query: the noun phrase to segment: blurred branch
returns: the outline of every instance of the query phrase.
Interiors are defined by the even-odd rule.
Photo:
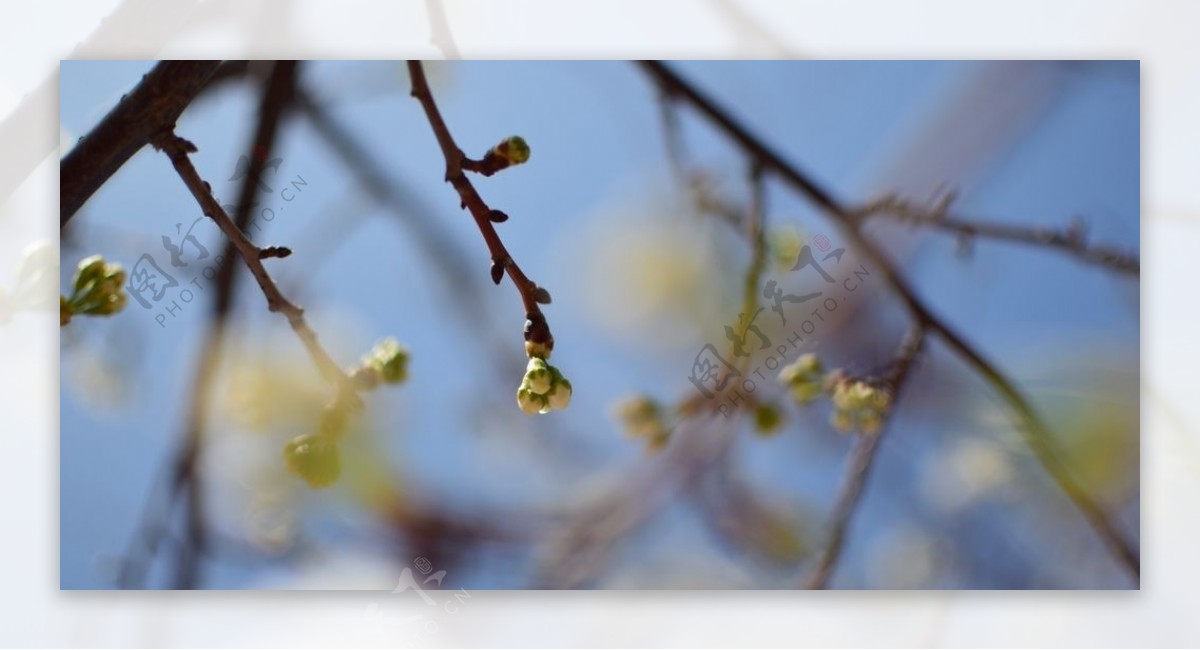
[[[82,205],[127,161],[162,130],[172,128],[180,115],[203,87],[221,62],[217,61],[164,61],[157,64],[60,162],[60,228],[65,226]]]
[[[1118,561],[1135,576],[1140,576],[1140,559],[1138,553],[1095,500],[1072,477],[1061,459],[1061,453],[1048,426],[1013,382],[961,335],[932,311],[900,275],[883,252],[860,231],[854,212],[814,180],[780,155],[707,97],[660,62],[643,60],[639,64],[657,86],[675,100],[687,102],[752,156],[828,215],[841,233],[879,269],[886,283],[901,301],[916,323],[944,341],[950,349],[976,371],[1005,400],[1016,416],[1018,430],[1041,464],[1084,516]]]
[[[527,318],[525,334],[527,353],[532,345],[552,351],[554,340],[539,303],[549,302],[547,293],[525,275],[509,254],[493,225],[493,220],[504,221],[507,217],[487,205],[470,182],[464,171],[468,169],[488,175],[486,160],[478,161],[468,159],[454,141],[441,115],[427,83],[421,62],[409,61],[408,66],[412,82],[412,94],[422,105],[446,161],[445,180],[451,184],[459,194],[462,207],[468,209],[475,221],[486,243],[492,258],[492,280],[498,284],[504,272],[508,275],[519,292],[525,309]]]
[[[160,522],[143,522],[141,534],[146,538],[146,561],[153,557],[159,544],[156,536],[165,534],[176,496],[183,491],[187,499],[186,534],[179,547],[175,579],[176,588],[193,588],[199,580],[198,557],[208,547],[208,536],[204,522],[202,491],[196,476],[196,467],[201,453],[212,389],[236,283],[237,250],[232,237],[225,245],[215,277],[215,296],[210,315],[210,325],[199,354],[190,407],[184,426],[183,443],[171,464],[171,481]],[[283,117],[291,103],[296,81],[297,62],[282,61],[274,64],[264,81],[257,126],[248,153],[251,162],[240,191],[232,224],[241,231],[249,221],[254,193],[274,147]],[[137,555],[131,552],[122,567],[121,584],[125,587],[140,585],[144,578],[144,563],[136,563]],[[259,259],[274,247],[259,250]],[[156,514],[148,511],[147,518]]]
[[[923,326],[918,325],[906,335],[885,377],[879,387],[891,398],[882,428],[876,434],[858,433],[848,461],[844,478],[835,500],[829,536],[811,575],[804,583],[805,589],[823,589],[827,587],[830,578],[842,554],[849,522],[858,505],[880,442],[887,429],[887,425],[898,402],[900,393],[909,376],[913,364],[924,343],[925,331]]]
[[[1101,246],[1089,246],[1082,221],[1075,220],[1066,229],[1058,230],[987,221],[970,220],[948,214],[947,210],[951,196],[947,195],[941,202],[931,208],[924,207],[896,196],[885,196],[856,209],[852,213],[860,223],[872,217],[892,218],[907,224],[951,233],[969,241],[977,237],[1020,243],[1060,250],[1078,260],[1117,272],[1137,276],[1140,272],[1140,261],[1136,255]]]

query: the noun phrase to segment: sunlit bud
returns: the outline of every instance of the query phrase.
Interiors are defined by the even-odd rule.
[[[502,141],[493,148],[490,153],[505,161],[509,165],[517,165],[525,163],[529,159],[531,152],[530,148],[524,139],[519,136],[510,136]]]
[[[572,387],[569,381],[563,379],[556,383],[552,392],[547,397],[550,408],[558,411],[564,409],[569,405],[573,392]]]
[[[538,395],[545,395],[550,391],[553,386],[553,376],[545,360],[535,357],[529,360],[525,377],[525,382],[527,382],[527,388]]]
[[[307,434],[296,438],[288,442],[284,449],[284,458],[288,469],[314,488],[322,488],[330,486],[339,478],[341,469],[340,453],[335,442],[323,436]]]
[[[548,400],[545,396],[535,393],[527,388],[520,388],[517,392],[517,401],[520,408],[524,413],[531,415],[548,412],[549,408]]]
[[[91,284],[104,275],[105,267],[105,263],[103,257],[99,255],[93,255],[82,260],[78,263],[76,272],[73,279],[73,288],[76,294],[86,291]]]
[[[406,380],[408,375],[407,367],[409,359],[409,354],[407,349],[391,337],[378,342],[363,360],[363,364],[371,367],[376,370],[381,381],[392,384],[400,383]]]
[[[122,310],[127,302],[124,286],[126,275],[121,266],[115,263],[105,263],[101,256],[95,255],[84,259],[78,264],[76,273],[73,279],[73,294],[65,300],[65,307],[60,299],[60,323],[64,324],[70,320],[69,314],[64,319],[63,312],[68,310],[70,315],[86,314],[91,315],[111,315]]]

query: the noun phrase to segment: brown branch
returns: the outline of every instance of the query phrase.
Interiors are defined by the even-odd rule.
[[[182,434],[183,443],[170,463],[170,483],[160,512],[148,507],[139,533],[145,546],[145,562],[131,549],[122,566],[120,584],[125,588],[142,585],[146,562],[156,554],[161,537],[166,534],[170,516],[177,496],[183,492],[186,497],[186,533],[178,550],[175,578],[175,588],[193,588],[199,580],[198,556],[208,548],[208,535],[203,517],[202,489],[197,480],[195,469],[202,451],[203,436],[206,429],[213,380],[236,285],[237,252],[230,240],[223,249],[215,279],[215,296],[210,315],[210,328],[200,349],[193,387],[194,391]],[[252,199],[269,153],[273,150],[283,117],[291,103],[296,79],[297,62],[283,61],[273,64],[269,75],[263,79],[263,89],[258,121],[248,152],[252,164],[243,182],[234,222],[241,229],[249,222]],[[284,256],[281,247],[260,248],[260,258]]]
[[[900,275],[882,251],[859,230],[852,211],[828,191],[758,138],[712,101],[661,63],[654,61],[640,61],[640,65],[663,91],[676,100],[689,103],[763,165],[828,215],[841,233],[879,269],[885,282],[902,302],[916,323],[940,338],[1002,396],[1017,417],[1017,430],[1047,472],[1083,515],[1117,560],[1135,576],[1140,576],[1140,555],[1100,506],[1073,478],[1063,462],[1049,427],[1013,382],[961,335],[932,311]]]
[[[852,212],[860,222],[873,217],[890,217],[907,224],[943,231],[968,239],[977,237],[1025,244],[1059,250],[1081,261],[1117,272],[1136,276],[1140,274],[1140,260],[1136,255],[1107,247],[1089,245],[1081,223],[1073,223],[1065,229],[1060,230],[962,218],[947,214],[945,203],[931,208],[925,208],[896,196],[887,196],[871,202]]]
[[[835,499],[829,536],[820,554],[815,568],[803,585],[807,589],[823,589],[827,587],[830,578],[842,554],[849,522],[861,501],[861,495],[874,460],[879,443],[887,430],[887,424],[898,401],[899,395],[909,376],[913,364],[924,343],[925,333],[924,328],[918,325],[906,335],[892,364],[880,387],[889,395],[889,406],[879,432],[875,434],[858,433],[850,454],[842,484]]]
[[[187,107],[219,65],[220,61],[164,61],[156,65],[60,162],[60,228],[65,226],[82,205],[127,161],[161,131],[172,128],[183,110]]]
[[[445,180],[451,184],[459,195],[462,206],[471,213],[485,241],[492,259],[493,280],[498,283],[502,274],[507,273],[521,296],[527,319],[525,337],[528,349],[530,343],[553,350],[553,337],[539,305],[539,294],[545,293],[539,286],[527,277],[509,254],[492,223],[498,213],[487,205],[464,173],[464,168],[480,168],[481,162],[468,159],[455,142],[444,121],[428,86],[421,62],[409,60],[408,67],[412,83],[412,94],[422,105],[446,162]]]
[[[211,188],[199,175],[188,155],[197,151],[194,144],[169,131],[156,136],[153,144],[168,155],[180,177],[199,204],[205,215],[213,220],[230,241],[262,291],[270,311],[282,313],[307,350],[322,375],[339,389],[339,398],[349,408],[358,408],[362,403],[353,382],[320,343],[316,334],[307,323],[302,309],[284,296],[266,270],[260,257],[260,249],[246,237],[224,210],[211,192]]]

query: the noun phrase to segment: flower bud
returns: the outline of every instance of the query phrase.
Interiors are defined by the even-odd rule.
[[[322,488],[330,486],[339,478],[341,469],[340,453],[335,442],[321,436],[306,434],[289,441],[284,449],[284,459],[289,470],[301,478],[313,488]]]
[[[379,380],[391,384],[403,383],[407,378],[408,374],[407,366],[409,359],[409,353],[407,349],[392,338],[387,338],[377,343],[373,349],[363,359],[363,364],[372,367],[377,371]]]
[[[555,386],[552,392],[546,396],[551,409],[556,410],[563,410],[569,405],[573,392],[572,387],[569,381],[562,379]]]
[[[517,399],[520,409],[525,413],[531,415],[548,412],[550,408],[546,397],[536,393],[526,388],[519,388],[517,394]]]
[[[554,386],[553,375],[544,360],[540,358],[534,357],[529,360],[524,380],[527,384],[527,388],[538,395],[545,395],[549,393]]]
[[[490,153],[502,160],[510,166],[522,164],[529,160],[531,152],[530,148],[522,137],[513,135],[507,138],[502,141],[493,148]]]
[[[66,299],[66,309],[72,314],[105,315],[115,314],[123,309],[127,302],[124,286],[126,277],[121,265],[114,263],[105,263],[101,256],[95,254],[79,262],[73,281],[73,292],[70,298]],[[63,318],[63,304],[60,300],[60,322],[64,324],[69,321],[69,317]]]
[[[98,255],[94,255],[81,260],[77,265],[77,269],[73,279],[73,288],[76,295],[86,292],[95,281],[104,275],[105,267],[105,263],[102,256]]]

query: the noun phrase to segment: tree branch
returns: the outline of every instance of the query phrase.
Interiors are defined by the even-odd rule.
[[[478,227],[491,255],[493,280],[498,283],[502,274],[507,273],[520,294],[526,313],[527,320],[525,338],[528,346],[532,343],[544,346],[548,350],[553,349],[553,337],[539,305],[539,297],[544,297],[544,290],[526,276],[509,254],[493,225],[498,213],[486,204],[464,173],[464,169],[478,169],[482,163],[467,158],[455,142],[444,121],[428,86],[420,61],[408,61],[408,67],[412,83],[412,94],[422,105],[446,161],[445,180],[450,183],[459,194],[462,206],[470,212]]]
[[[841,233],[879,269],[886,283],[901,301],[916,323],[941,339],[1001,395],[1016,415],[1018,431],[1048,473],[1084,516],[1112,553],[1135,576],[1140,576],[1140,559],[1138,553],[1099,505],[1072,477],[1063,463],[1049,428],[1015,384],[950,326],[932,312],[898,273],[886,256],[859,230],[853,212],[824,188],[751,133],[727,113],[659,61],[640,61],[640,65],[657,85],[673,98],[690,104],[762,164],[827,214]]]
[[[913,364],[924,343],[925,333],[924,327],[918,325],[906,335],[881,387],[889,395],[890,401],[882,426],[877,434],[858,433],[848,461],[842,484],[835,499],[829,536],[812,573],[804,583],[805,589],[825,589],[840,558],[844,547],[849,521],[861,501],[861,496],[879,445],[899,398],[899,394],[908,379]]]
[[[130,93],[125,96],[60,162],[60,228],[65,226],[82,205],[131,157],[161,131],[172,128],[180,115],[206,83],[221,61],[165,61],[157,64]]]
[[[889,217],[908,224],[946,232],[968,239],[978,237],[1025,244],[1059,250],[1080,261],[1117,272],[1136,276],[1140,275],[1140,261],[1136,255],[1101,246],[1089,246],[1082,223],[1076,222],[1061,230],[968,219],[947,214],[945,203],[931,208],[925,208],[896,196],[885,196],[853,211],[860,223],[872,217]]]
[[[320,343],[316,334],[307,323],[301,308],[288,300],[279,289],[264,267],[259,248],[246,237],[224,210],[211,192],[211,188],[199,175],[188,156],[197,150],[194,144],[169,131],[156,136],[153,144],[168,155],[180,177],[196,199],[205,215],[212,219],[227,237],[257,282],[265,297],[270,311],[282,313],[307,350],[314,363],[326,379],[339,389],[338,399],[351,408],[360,407],[362,403],[353,382]]]

